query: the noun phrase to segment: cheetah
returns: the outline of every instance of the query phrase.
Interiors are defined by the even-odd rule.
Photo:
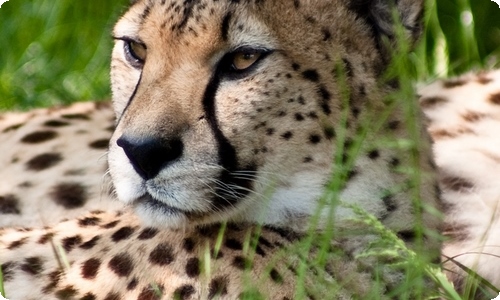
[[[500,288],[500,275],[498,271],[500,241],[498,235],[500,228],[498,222],[500,191],[496,176],[500,171],[500,140],[495,130],[500,128],[500,70],[466,75],[452,79],[438,81],[419,89],[420,105],[428,121],[428,130],[434,142],[433,150],[439,173],[439,182],[443,192],[442,196],[444,219],[443,233],[447,238],[442,247],[444,268],[457,289],[462,290],[467,287],[466,274],[461,266],[466,266],[495,286]]]
[[[332,0],[218,1],[135,0],[115,26],[111,71],[113,109],[104,104],[80,104],[66,108],[42,110],[24,114],[6,114],[1,118],[2,138],[9,142],[0,146],[10,150],[5,158],[7,182],[3,183],[1,212],[0,255],[8,297],[18,299],[106,299],[221,299],[254,298],[280,299],[321,298],[328,292],[336,299],[366,298],[370,295],[390,295],[405,278],[399,268],[408,257],[396,255],[380,260],[365,254],[381,245],[381,235],[366,222],[382,224],[409,244],[426,261],[438,257],[440,242],[436,234],[441,225],[437,211],[440,205],[430,147],[424,127],[417,123],[408,131],[404,112],[415,103],[389,97],[397,81],[383,82],[383,75],[401,38],[412,45],[421,33],[423,1],[399,0],[393,7],[383,1]],[[304,261],[322,262],[319,267],[304,271]],[[423,282],[415,280],[415,289],[422,292]],[[402,35],[394,30],[397,23],[403,26]],[[107,153],[103,146],[109,137]],[[31,289],[23,289],[29,280]],[[417,166],[417,173],[408,170]]]

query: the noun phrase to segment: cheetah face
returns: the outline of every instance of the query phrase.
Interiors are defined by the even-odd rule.
[[[114,106],[117,118],[117,126],[110,143],[109,161],[110,171],[119,200],[133,206],[146,222],[174,227],[232,219],[282,225],[313,214],[318,199],[331,174],[331,161],[335,151],[333,140],[340,113],[338,91],[333,73],[335,65],[348,52],[366,66],[373,65],[376,57],[366,44],[370,39],[366,29],[354,15],[344,8],[344,1],[314,1],[300,5],[298,1],[168,1],[140,0],[135,2],[114,28],[115,44],[111,70]],[[334,30],[340,32],[351,32],[350,36],[333,34]],[[281,17],[275,18],[278,10]]]

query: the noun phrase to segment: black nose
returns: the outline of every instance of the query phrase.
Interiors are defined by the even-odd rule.
[[[122,135],[117,141],[117,145],[123,149],[137,173],[143,178],[147,180],[155,177],[163,167],[179,158],[182,154],[183,150],[183,142],[178,138],[166,140],[152,138],[142,139],[127,137],[126,135]]]

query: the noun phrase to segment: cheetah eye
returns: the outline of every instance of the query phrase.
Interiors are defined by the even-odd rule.
[[[244,46],[239,48],[238,48],[233,51],[228,53],[223,57],[218,66],[218,71],[221,72],[228,79],[234,80],[243,78],[249,75],[259,64],[262,60],[275,51],[272,49],[268,49],[261,47],[256,48]]]
[[[256,62],[260,59],[263,53],[255,51],[240,51],[242,52],[237,52],[233,54],[232,60],[232,64],[231,66],[234,71],[242,71],[249,68],[250,67]]]
[[[125,56],[127,60],[134,68],[141,69],[143,66],[147,56],[147,50],[146,46],[142,43],[138,42],[128,39],[124,40],[124,48]]]

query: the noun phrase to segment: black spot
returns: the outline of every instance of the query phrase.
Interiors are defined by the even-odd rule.
[[[358,118],[358,117],[360,113],[360,109],[356,107],[351,107],[351,112],[354,118]]]
[[[311,134],[309,137],[309,142],[312,144],[317,144],[321,142],[321,137],[319,135],[315,134]]]
[[[161,243],[156,246],[154,250],[150,253],[149,260],[152,264],[154,264],[162,266],[170,264],[174,259],[173,250],[171,246],[169,244],[165,243]]]
[[[3,280],[6,282],[12,280],[15,267],[15,263],[11,262],[7,262],[0,265],[0,270],[2,271],[3,275]]]
[[[235,250],[242,250],[243,248],[242,243],[235,239],[227,239],[225,243],[225,246],[230,249]]]
[[[133,263],[132,259],[130,255],[126,253],[120,253],[115,256],[109,261],[108,266],[115,274],[121,277],[124,277],[129,276],[133,269]]]
[[[447,80],[443,81],[443,87],[446,88],[452,88],[459,87],[467,83],[465,80],[461,79],[457,79],[453,80]]]
[[[203,225],[196,228],[198,233],[203,236],[206,237],[211,238],[215,236],[219,233],[220,229],[220,224],[214,224],[212,225]]]
[[[85,242],[79,246],[82,249],[88,250],[93,248],[96,245],[100,238],[100,236],[96,236],[94,237],[86,242]]]
[[[345,70],[344,68],[345,73],[348,77],[352,77],[354,75],[353,68],[352,64],[351,63],[348,59],[344,58],[342,58],[344,65]]]
[[[127,285],[127,290],[129,290],[129,291],[133,290],[137,287],[138,283],[138,282],[137,278],[134,277]]]
[[[63,272],[59,269],[48,274],[49,283],[42,289],[42,292],[47,293],[52,292],[59,282],[63,273],[61,273]]]
[[[158,234],[158,230],[155,228],[149,227],[147,228],[146,228],[139,234],[138,239],[140,240],[144,240],[151,239],[157,235]]]
[[[194,249],[195,245],[195,243],[193,239],[191,238],[185,238],[183,242],[183,247],[188,253],[192,253]]]
[[[304,120],[304,116],[300,113],[296,113],[295,116],[294,114],[295,120],[299,121],[303,121]]]
[[[176,300],[182,300],[189,299],[195,292],[195,290],[193,286],[191,285],[183,285],[175,290],[173,298]]]
[[[73,297],[77,294],[77,290],[72,286],[71,285],[55,292],[55,296],[60,300],[73,299]]]
[[[281,274],[274,268],[272,268],[270,272],[270,276],[272,280],[276,283],[282,284],[283,282],[283,278]]]
[[[28,170],[39,171],[49,168],[55,165],[61,161],[62,160],[62,156],[58,153],[44,153],[46,154],[41,154],[36,156],[31,159],[26,163],[26,167]]]
[[[489,102],[491,102],[491,103],[496,105],[500,105],[500,91],[499,93],[491,94],[489,97]]]
[[[243,270],[252,268],[252,264],[249,260],[242,256],[235,256],[233,260],[232,265],[238,269]]]
[[[382,200],[387,211],[390,212],[395,211],[397,208],[397,204],[395,200],[392,195],[387,195],[382,197]]]
[[[199,276],[200,272],[200,262],[198,258],[196,257],[191,257],[186,264],[185,269],[187,275],[192,278],[195,277]]]
[[[23,264],[21,266],[21,270],[31,275],[36,275],[41,274],[39,273],[43,271],[43,263],[41,258],[37,257],[30,257],[25,259]]]
[[[95,295],[89,292],[87,293],[82,297],[78,300],[95,300],[97,299]]]
[[[275,131],[275,129],[273,128],[267,128],[266,130],[266,134],[269,136],[273,135]]]
[[[0,196],[0,214],[20,214],[21,212],[19,208],[19,199],[15,196],[10,194],[6,194],[8,195]]]
[[[322,30],[323,37],[323,41],[327,41],[331,39],[331,34],[329,30],[330,29],[324,28]]]
[[[134,232],[135,230],[134,228],[127,226],[125,226],[116,231],[111,237],[114,242],[118,242],[119,241],[128,239]]]
[[[64,249],[66,252],[70,252],[75,246],[79,245],[82,241],[82,239],[80,235],[74,235],[76,236],[68,237],[64,238],[62,241],[62,245]]]
[[[358,173],[359,172],[355,169],[352,169],[348,171],[346,175],[346,177],[347,181],[348,181],[354,178]]]
[[[61,117],[65,119],[76,120],[90,120],[90,117],[88,115],[82,114],[65,114]]]
[[[87,260],[82,264],[81,269],[81,274],[83,278],[88,279],[94,279],[97,275],[99,268],[101,264],[101,260],[97,258],[92,258]]]
[[[481,74],[478,74],[477,80],[475,80],[481,84],[485,85],[493,81],[493,80],[487,77],[487,74],[483,73],[479,73]]]
[[[49,120],[45,122],[44,121],[43,125],[49,127],[61,127],[68,126],[69,124],[68,122],[57,120]]]
[[[317,112],[311,111],[313,112],[309,112],[307,115],[309,118],[314,119],[318,119],[318,117],[316,113]]]
[[[228,286],[229,284],[228,279],[229,278],[220,276],[211,280],[209,288],[209,299],[213,299],[215,296],[219,296],[226,295]]]
[[[266,255],[266,253],[258,244],[255,249],[255,252],[259,255],[263,257],[267,256]]]
[[[313,24],[317,22],[317,20],[312,16],[307,16],[306,19],[306,21]]]
[[[404,230],[397,232],[397,236],[401,239],[406,242],[410,242],[414,241],[417,236],[416,232],[413,230]]]
[[[140,21],[141,19],[140,23],[143,24],[149,15],[151,11],[151,6],[149,5],[147,5],[143,11],[140,16]]]
[[[284,238],[291,242],[298,240],[301,236],[301,235],[296,232],[292,230],[289,230],[285,228],[269,226],[266,226],[264,227],[271,231],[276,233],[283,238]]]
[[[474,188],[474,184],[471,182],[463,178],[455,176],[444,176],[440,179],[441,185],[442,183],[443,188],[457,192],[469,192]]]
[[[30,181],[26,181],[21,183],[17,186],[19,187],[24,188],[29,188],[33,187],[33,183],[30,182]]]
[[[313,158],[311,156],[307,156],[303,158],[303,163],[309,163],[313,161]]]
[[[421,98],[420,101],[420,106],[425,109],[437,106],[445,103],[449,101],[447,99],[443,97],[436,96],[434,97],[429,97]]]
[[[389,165],[393,168],[395,168],[399,166],[400,164],[400,160],[397,158],[392,158],[389,163]]]
[[[282,111],[278,111],[277,114],[278,117],[282,117],[286,116],[287,113],[286,112],[281,110]]]
[[[162,298],[163,292],[163,288],[157,285],[150,285],[150,286],[143,288],[137,299],[138,300],[158,300]]]
[[[18,248],[22,246],[26,243],[28,239],[27,237],[24,237],[20,239],[15,241],[11,242],[7,248],[8,250],[12,250]]]
[[[387,128],[391,130],[397,130],[399,128],[400,122],[401,121],[395,120],[394,120],[387,123]]]
[[[215,259],[219,259],[223,257],[224,255],[222,251],[221,250],[217,251],[214,248],[211,252],[211,258]]]
[[[326,138],[330,140],[334,138],[336,134],[335,133],[335,129],[333,127],[329,126],[325,126],[323,129],[324,135],[325,133]]]
[[[295,72],[296,71],[300,69],[300,65],[296,63],[292,63],[292,68]]]
[[[86,203],[88,196],[86,188],[82,185],[78,183],[71,183],[60,183],[53,187],[50,193],[52,200],[59,205],[60,205],[67,209],[73,209],[82,207]]]
[[[101,220],[100,218],[96,217],[85,217],[85,218],[78,220],[79,227],[80,226],[84,227],[89,226],[94,226],[98,225]]]
[[[90,147],[96,149],[107,149],[109,144],[109,140],[107,139],[101,139],[90,143],[89,146]]]
[[[121,294],[115,293],[109,292],[111,293],[108,293],[104,299],[105,300],[120,300],[122,299],[120,295]]]
[[[282,138],[286,140],[290,140],[293,136],[293,133],[289,131],[286,132],[281,135]]]
[[[302,72],[302,75],[304,78],[313,82],[318,82],[319,80],[319,75],[316,70],[312,69],[309,69]]]
[[[20,142],[31,144],[41,143],[55,138],[58,134],[54,131],[37,131],[23,137]]]
[[[462,116],[463,119],[468,122],[477,122],[479,121],[486,116],[486,114],[470,111],[466,111]]]
[[[2,132],[4,133],[15,130],[23,126],[25,124],[23,123],[19,124],[16,124],[5,128]]]
[[[368,153],[368,157],[373,160],[374,160],[380,157],[380,155],[378,150],[373,150],[369,152]]]
[[[116,220],[111,222],[110,222],[101,226],[102,228],[106,229],[110,229],[116,226],[119,222],[120,221]]]
[[[49,232],[50,233],[47,233],[41,236],[37,242],[38,244],[42,244],[42,245],[46,243],[53,238],[54,234]]]
[[[326,115],[330,115],[331,113],[331,109],[328,103],[329,102],[331,98],[331,94],[330,93],[324,86],[320,86],[318,92],[318,93],[322,100],[321,102],[321,106],[322,110]]]

